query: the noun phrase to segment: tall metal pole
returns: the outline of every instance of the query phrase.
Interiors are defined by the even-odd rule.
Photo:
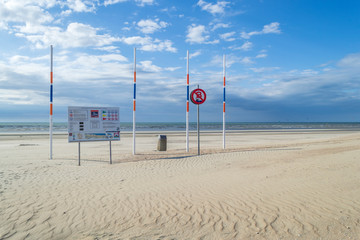
[[[226,94],[226,62],[225,53],[223,56],[223,149],[225,149],[226,145],[226,141],[225,134],[226,136],[225,123],[225,111],[226,97],[225,93]]]
[[[198,155],[200,155],[200,128],[199,113],[199,108],[200,104],[197,104],[197,129],[198,145]],[[199,89],[199,85],[197,85],[198,90]]]
[[[50,49],[50,59],[51,63],[50,72],[50,109],[49,126],[50,146],[50,161],[52,158],[52,145],[53,139],[52,141],[53,135],[52,137],[53,133],[53,47],[51,44]]]
[[[134,85],[133,90],[134,88],[133,105],[133,155],[137,154],[136,153],[136,48],[134,48]]]
[[[187,93],[186,110],[186,152],[189,152],[189,51],[187,51]]]

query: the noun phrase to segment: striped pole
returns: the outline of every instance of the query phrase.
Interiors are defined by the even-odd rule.
[[[186,152],[189,152],[189,51],[187,51],[187,93],[186,110]]]
[[[136,143],[135,139],[136,139],[136,106],[136,48],[134,48],[134,87],[133,106],[133,155],[137,154],[136,153],[135,149]]]
[[[225,92],[226,94],[226,76],[225,78],[226,70],[226,62],[225,53],[223,56],[223,149],[225,149],[225,118],[225,111],[226,97]]]
[[[52,138],[53,132],[52,134],[53,122],[53,47],[51,44],[50,49],[50,60],[51,64],[50,69],[50,111],[49,126],[50,144],[50,161],[52,158]]]

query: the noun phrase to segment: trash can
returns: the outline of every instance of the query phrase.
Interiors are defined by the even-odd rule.
[[[158,138],[157,150],[160,151],[166,151],[167,149],[167,139],[166,135],[159,135]]]

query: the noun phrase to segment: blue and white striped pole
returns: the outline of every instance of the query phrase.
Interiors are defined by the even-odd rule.
[[[136,153],[136,115],[135,117],[136,113],[136,48],[134,48],[134,87],[133,106],[133,155],[137,154]]]

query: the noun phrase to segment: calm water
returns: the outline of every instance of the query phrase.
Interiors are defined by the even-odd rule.
[[[331,122],[303,123],[299,122],[295,123],[280,123],[282,122],[271,123],[265,122],[267,123],[226,123],[226,130],[254,130],[299,129],[330,129],[353,130],[360,130],[360,123],[342,122]],[[21,132],[24,133],[49,132],[49,123],[39,122],[28,122],[8,123],[0,123],[0,133],[17,133]],[[185,131],[185,123],[137,123],[136,126],[137,131]],[[222,123],[201,123],[201,130],[222,130]],[[53,123],[53,132],[67,132],[67,123]],[[132,131],[132,123],[120,123],[121,131],[130,132]],[[190,130],[196,130],[196,123],[190,123]]]

